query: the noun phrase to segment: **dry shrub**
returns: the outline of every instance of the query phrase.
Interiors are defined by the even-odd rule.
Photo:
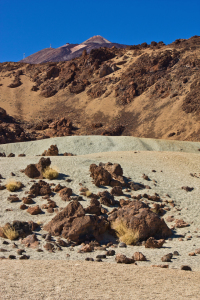
[[[86,197],[90,197],[92,194],[92,192],[88,190],[85,192],[86,196]]]
[[[11,191],[9,192],[14,192],[18,190],[23,187],[23,184],[21,182],[15,181],[10,181],[6,186],[7,190]]]
[[[58,171],[52,168],[48,167],[43,171],[43,177],[47,179],[54,180],[52,179],[57,179],[59,175]]]
[[[17,239],[19,235],[17,231],[16,232],[15,228],[10,225],[5,225],[3,228],[3,232],[6,237],[11,240],[13,240]]]
[[[139,239],[139,232],[127,227],[128,226],[124,223],[126,222],[116,220],[116,221],[113,222],[111,226],[116,232],[117,236],[119,237],[120,241],[126,243],[128,245],[133,245],[137,243]]]

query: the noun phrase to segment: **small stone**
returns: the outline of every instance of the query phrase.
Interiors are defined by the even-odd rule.
[[[9,255],[9,257],[7,258],[12,259],[16,259],[16,256],[14,255]]]
[[[94,259],[92,258],[87,257],[86,259],[85,257],[85,261],[94,261]]]
[[[195,252],[191,252],[187,255],[192,256],[196,256]]]
[[[18,249],[17,252],[18,255],[22,255],[23,251],[24,252],[26,251],[22,249]]]
[[[100,258],[96,258],[95,261],[100,262],[102,262],[102,259]]]
[[[96,258],[99,259],[97,258],[101,259],[105,259],[106,257],[106,255],[97,255]]]
[[[173,254],[173,255],[178,256],[179,256],[179,252],[178,251],[174,251]]]
[[[125,243],[121,242],[120,242],[118,247],[121,248],[126,248],[127,246]]]
[[[187,265],[182,265],[181,268],[181,270],[190,271],[192,271],[191,267]]]
[[[113,250],[109,250],[106,252],[106,256],[114,256],[115,255],[115,251]]]
[[[133,256],[131,257],[136,261],[147,261],[146,257],[140,252],[135,252]]]
[[[31,257],[27,255],[21,255],[23,256],[19,257],[20,260],[25,259],[29,259]]]

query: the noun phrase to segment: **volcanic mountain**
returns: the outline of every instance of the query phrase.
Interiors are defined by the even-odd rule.
[[[163,42],[128,46],[124,48],[113,47],[113,44],[101,37],[96,36],[79,45],[66,46],[55,49],[48,49],[48,56],[44,49],[37,55],[33,54],[31,64],[22,62],[15,63],[7,62],[0,64],[0,107],[5,110],[0,110],[0,143],[12,142],[46,138],[54,136],[79,135],[122,135],[160,139],[200,141],[200,37],[195,36],[187,40],[179,39],[166,46]],[[80,56],[68,61],[52,62],[54,50],[58,60],[59,56],[64,60],[67,46],[69,55],[82,54]],[[33,64],[33,62],[47,60],[51,61],[40,64]],[[42,60],[41,53],[45,54]]]
[[[80,56],[85,49],[88,54],[92,49],[96,49],[102,47],[111,48],[114,46],[117,48],[124,48],[127,46],[120,44],[111,42],[99,35],[90,38],[84,42],[80,44],[70,44],[68,43],[58,48],[46,48],[35,53],[29,56],[22,60],[20,62],[35,64],[47,62],[52,62],[67,61]]]

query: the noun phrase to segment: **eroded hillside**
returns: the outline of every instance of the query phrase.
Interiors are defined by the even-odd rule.
[[[46,138],[51,136],[100,134],[105,135],[127,135],[143,137],[198,141],[200,140],[200,37],[195,36],[188,40],[177,40],[169,45],[152,42],[150,46],[145,43],[135,46],[129,46],[125,49],[105,48],[94,49],[88,54],[84,50],[81,57],[65,62],[36,64],[14,63],[9,62],[0,64],[0,105],[12,118],[7,118],[2,109],[0,129],[0,143],[33,139]],[[16,125],[22,129],[16,140],[15,136]]]

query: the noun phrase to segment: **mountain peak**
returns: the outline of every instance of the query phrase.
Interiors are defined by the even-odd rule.
[[[82,44],[94,43],[101,44],[108,43],[112,43],[103,37],[99,35],[95,35],[97,36],[94,36],[83,42]]]

